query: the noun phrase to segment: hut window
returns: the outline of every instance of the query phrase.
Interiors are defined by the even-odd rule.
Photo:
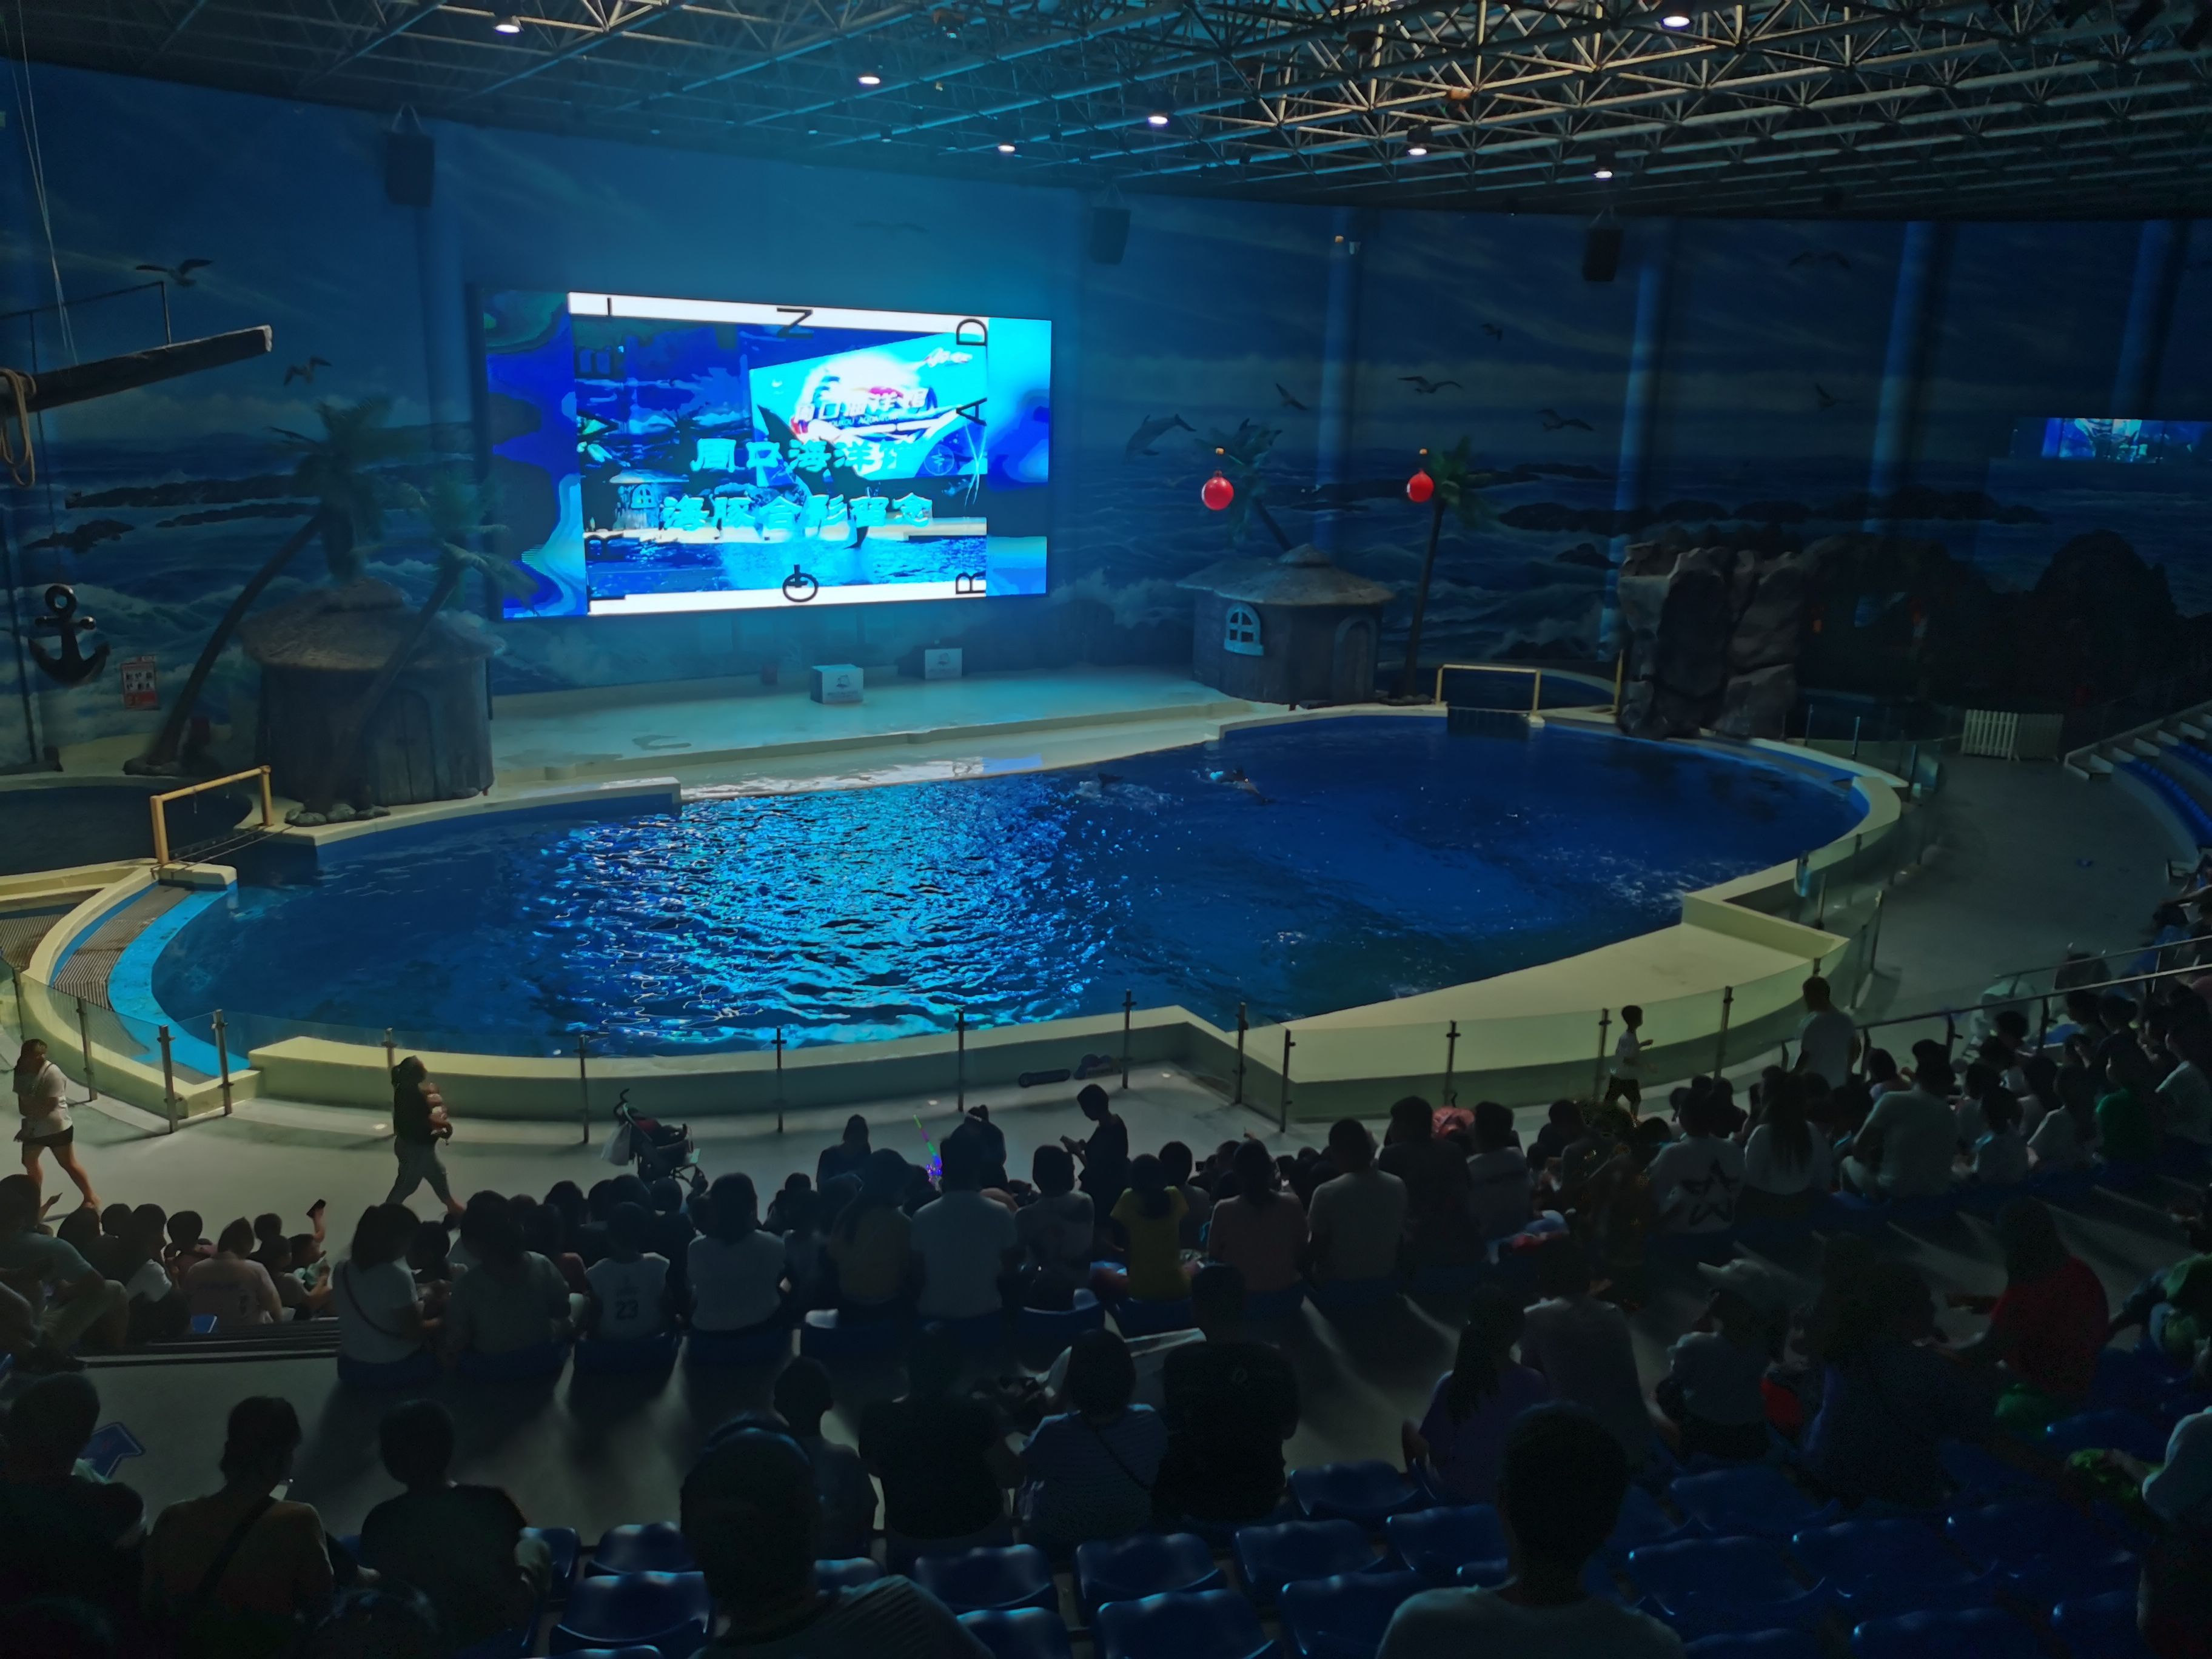
[[[1224,650],[1230,653],[1256,656],[1264,655],[1259,615],[1252,606],[1239,604],[1229,605],[1225,617]]]

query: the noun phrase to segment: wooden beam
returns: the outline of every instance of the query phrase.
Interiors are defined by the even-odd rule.
[[[27,404],[30,413],[95,398],[264,355],[273,350],[273,329],[261,325],[52,370],[37,376]]]

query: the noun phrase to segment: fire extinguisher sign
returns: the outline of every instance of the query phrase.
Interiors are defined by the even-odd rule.
[[[123,706],[128,709],[154,709],[159,707],[156,659],[151,655],[142,655],[125,659],[119,666]]]

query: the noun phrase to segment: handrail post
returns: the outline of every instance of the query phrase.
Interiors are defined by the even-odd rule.
[[[1594,1100],[1600,1097],[1603,1091],[1603,1068],[1607,1048],[1610,1018],[1610,1008],[1601,1008],[1598,1024],[1596,1058],[1594,1063],[1593,1079],[1590,1093]]]
[[[383,1034],[383,1042],[388,1079],[396,1072],[397,1064],[396,1048],[392,1028],[385,1028]]]
[[[155,868],[158,872],[168,864],[168,847],[164,806],[165,797],[156,794],[149,797],[149,806],[151,820]]]
[[[2037,1052],[2041,1052],[2047,1045],[2047,1038],[2051,1024],[2049,995],[2039,998],[2039,1021],[2037,1041]]]
[[[1954,1012],[1947,1010],[1945,1013],[1946,1035],[1945,1046],[1947,1059],[1957,1043],[1957,1031]]]
[[[1617,718],[1620,711],[1625,679],[1626,650],[1625,646],[1617,654],[1613,692],[1613,711]]]
[[[1286,1133],[1291,1092],[1290,1058],[1291,1050],[1296,1045],[1290,1028],[1285,1026],[1283,1035],[1283,1056],[1280,1074],[1280,1090],[1279,1100],[1279,1133]]]
[[[781,1135],[785,1129],[786,1097],[784,1089],[784,1072],[783,1060],[785,1041],[782,1026],[775,1027],[774,1041],[777,1133]]]
[[[1231,1104],[1238,1105],[1244,1104],[1244,1088],[1246,1072],[1246,1041],[1249,1030],[1248,1005],[1240,1000],[1237,1009],[1237,1042],[1234,1095]]]
[[[1875,896],[1874,915],[1869,932],[1869,944],[1866,963],[1862,976],[1862,981],[1871,980],[1875,973],[1886,890],[1878,889]]]
[[[957,1109],[964,1115],[964,1054],[966,1026],[964,1007],[956,1011],[956,1096]]]
[[[1828,883],[1828,872],[1824,868],[1820,873],[1820,879],[1817,891],[1816,913],[1814,925],[1816,929],[1824,927],[1826,887]]]
[[[1860,715],[1854,718],[1850,757],[1856,762],[1859,758],[1863,716]]]
[[[1440,665],[1436,675],[1435,688],[1432,702],[1441,705],[1443,702],[1443,684],[1447,665]]]
[[[587,1146],[590,1143],[590,1109],[587,1065],[588,1040],[592,1033],[585,1031],[578,1033],[578,1054],[580,1091],[580,1112],[581,1125],[581,1138],[580,1145]]]
[[[275,821],[271,786],[271,769],[268,764],[258,767],[262,812],[262,824],[264,829],[273,829]]]
[[[1717,1077],[1724,1073],[1727,1036],[1732,1015],[1733,986],[1724,987],[1719,1027],[1717,1036],[1713,1075]]]
[[[1442,1094],[1442,1103],[1448,1107],[1454,1103],[1455,1097],[1455,1088],[1454,1079],[1456,1043],[1459,1037],[1456,1019],[1449,1022],[1447,1035],[1447,1053]]]
[[[232,1115],[233,1094],[227,1036],[227,1024],[222,1010],[219,1008],[214,1012],[212,1027],[217,1051],[223,1116]]]
[[[1129,1074],[1132,1021],[1133,1006],[1133,993],[1125,990],[1123,1006],[1124,1024],[1121,1062],[1121,1090],[1126,1091],[1129,1086]]]
[[[88,1015],[84,998],[80,995],[76,999],[82,1060],[89,1101],[100,1098],[95,1081],[88,1024]]]
[[[164,1087],[164,1112],[167,1121],[168,1132],[173,1133],[176,1122],[178,1098],[175,1090],[171,1028],[167,1024],[157,1025],[157,1040],[161,1057]]]
[[[1531,720],[1540,715],[1543,671],[1539,667],[1534,673],[1532,685],[1532,696],[1529,713]]]

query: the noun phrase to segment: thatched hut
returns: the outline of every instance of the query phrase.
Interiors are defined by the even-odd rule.
[[[278,790],[298,796],[319,779],[341,723],[413,624],[413,608],[400,592],[383,581],[363,577],[339,587],[314,589],[246,620],[239,632],[246,650],[263,668],[259,747]],[[493,783],[485,662],[498,649],[492,641],[447,615],[434,619],[365,731],[352,776],[343,779],[337,795],[354,806],[386,805],[463,798],[481,793]]]
[[[1212,564],[1178,584],[1199,591],[1194,616],[1194,677],[1232,696],[1261,702],[1287,703],[1352,703],[1374,699],[1377,638],[1382,606],[1392,596],[1390,588],[1335,567],[1317,547],[1306,543],[1273,560],[1238,559]]]

